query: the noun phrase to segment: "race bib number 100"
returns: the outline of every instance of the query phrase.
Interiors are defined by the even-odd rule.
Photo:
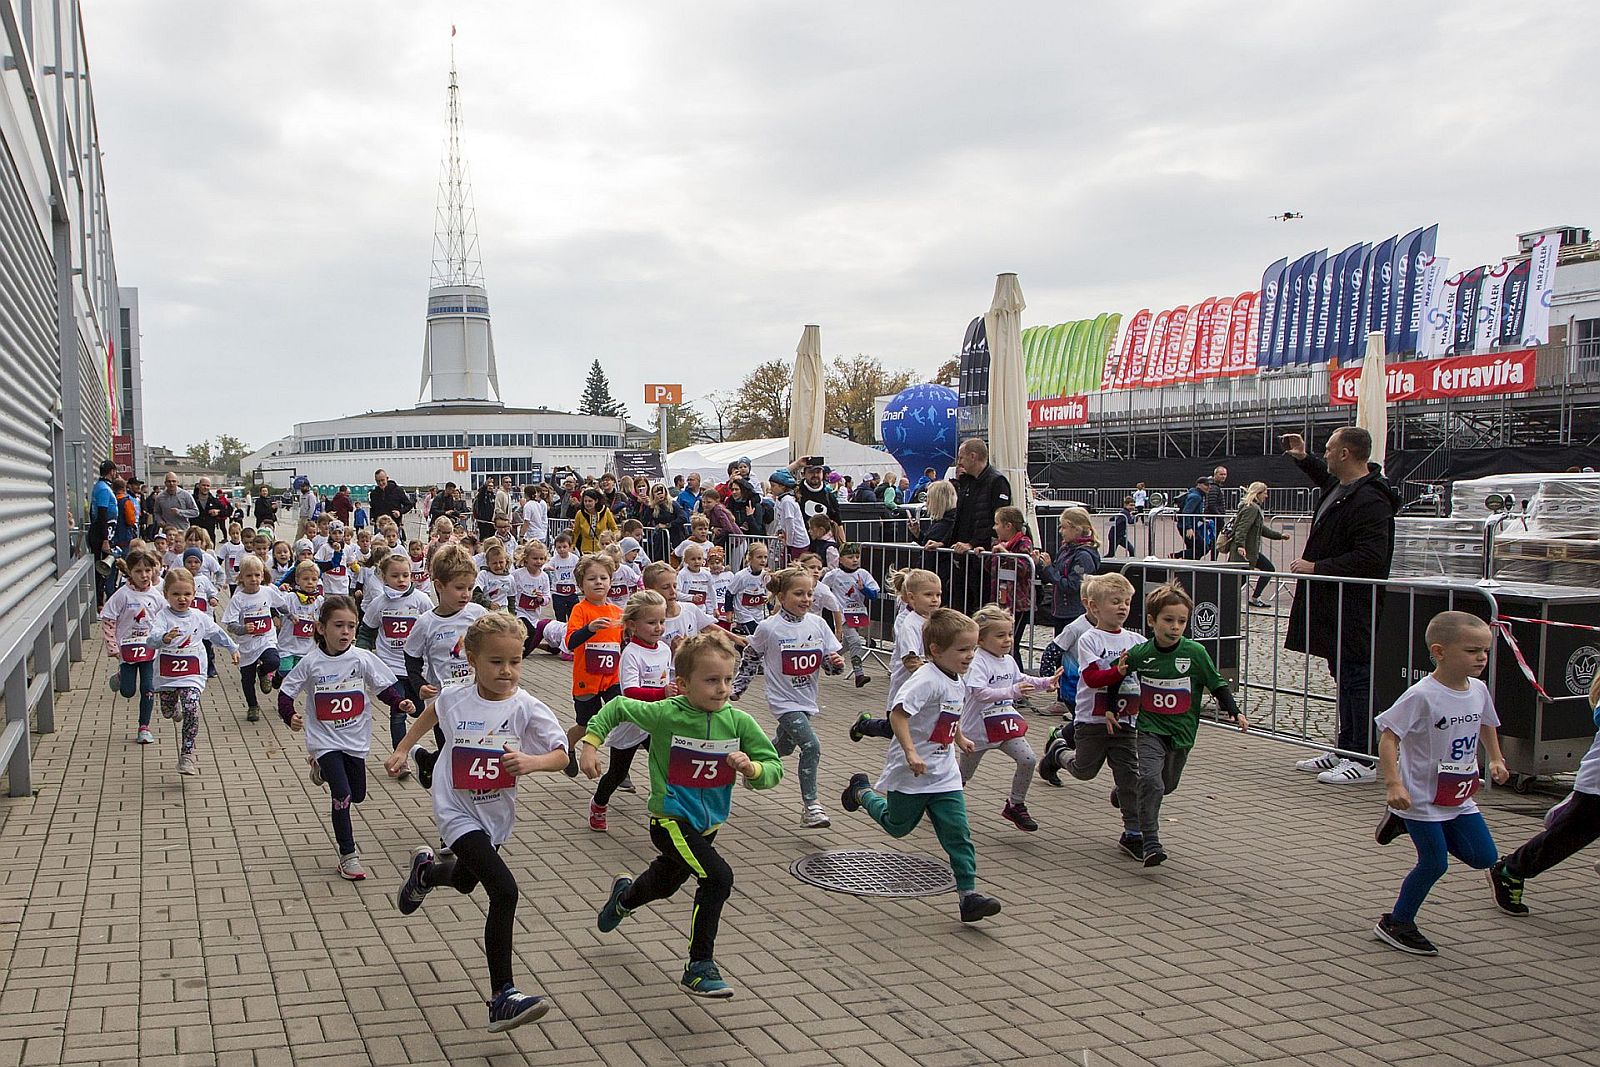
[[[783,675],[793,677],[806,677],[815,674],[821,667],[822,652],[818,649],[783,649],[781,653],[781,670]]]

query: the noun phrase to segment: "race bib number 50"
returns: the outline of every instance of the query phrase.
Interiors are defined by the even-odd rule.
[[[735,773],[727,761],[729,756],[740,748],[738,739],[716,740],[688,738],[673,736],[669,757],[667,779],[669,785],[690,788],[717,788],[733,785]]]

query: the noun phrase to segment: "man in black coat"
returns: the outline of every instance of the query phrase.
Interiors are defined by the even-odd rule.
[[[402,487],[390,479],[385,470],[379,469],[374,472],[374,487],[369,494],[369,508],[373,522],[384,516],[392,517],[403,529],[404,515],[414,507],[414,502]]]
[[[1308,455],[1303,437],[1291,433],[1283,438],[1287,454],[1317,487],[1312,524],[1300,558],[1289,566],[1293,573],[1387,580],[1392,562],[1396,515],[1402,500],[1370,459],[1372,444],[1370,433],[1357,427],[1343,427],[1328,437],[1323,457]],[[1324,658],[1338,686],[1338,749],[1371,755],[1371,722],[1378,709],[1371,708],[1371,667],[1375,627],[1383,606],[1382,589],[1358,584],[1297,582],[1284,648]],[[1376,780],[1376,772],[1369,761],[1344,759],[1329,753],[1296,764],[1302,770],[1318,773],[1319,781],[1329,784],[1348,784]]]
[[[974,549],[990,549],[994,536],[994,513],[998,508],[1013,505],[1012,488],[1007,478],[988,463],[989,453],[985,441],[972,437],[959,445],[955,463],[959,476],[956,481],[957,501],[952,522],[942,544],[930,539],[927,548],[949,547],[960,557]],[[953,574],[947,594],[950,598],[949,606],[970,613],[982,605],[985,591],[985,572],[983,560],[963,560]]]

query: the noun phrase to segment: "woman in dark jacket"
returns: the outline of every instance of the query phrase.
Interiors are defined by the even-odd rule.
[[[275,525],[277,514],[277,506],[271,495],[268,486],[262,485],[254,502],[254,515],[255,525],[259,528],[272,529]]]
[[[477,528],[477,534],[481,543],[495,536],[495,521],[496,505],[495,488],[490,479],[486,478],[473,497],[472,512]]]
[[[1277,540],[1286,539],[1287,534],[1266,525],[1262,505],[1268,494],[1268,485],[1257,480],[1248,487],[1242,499],[1240,507],[1233,520],[1229,562],[1250,564],[1254,569],[1268,573],[1258,579],[1249,604],[1262,609],[1270,606],[1261,599],[1269,579],[1267,575],[1275,571],[1273,564],[1261,550],[1262,537]]]

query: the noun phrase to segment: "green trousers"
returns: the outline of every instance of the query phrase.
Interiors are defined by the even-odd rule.
[[[904,837],[917,827],[926,812],[941,846],[949,858],[959,892],[968,892],[976,890],[976,856],[969,829],[963,790],[932,793],[909,793],[891,791],[884,795],[868,789],[861,794],[862,808],[894,838]]]

